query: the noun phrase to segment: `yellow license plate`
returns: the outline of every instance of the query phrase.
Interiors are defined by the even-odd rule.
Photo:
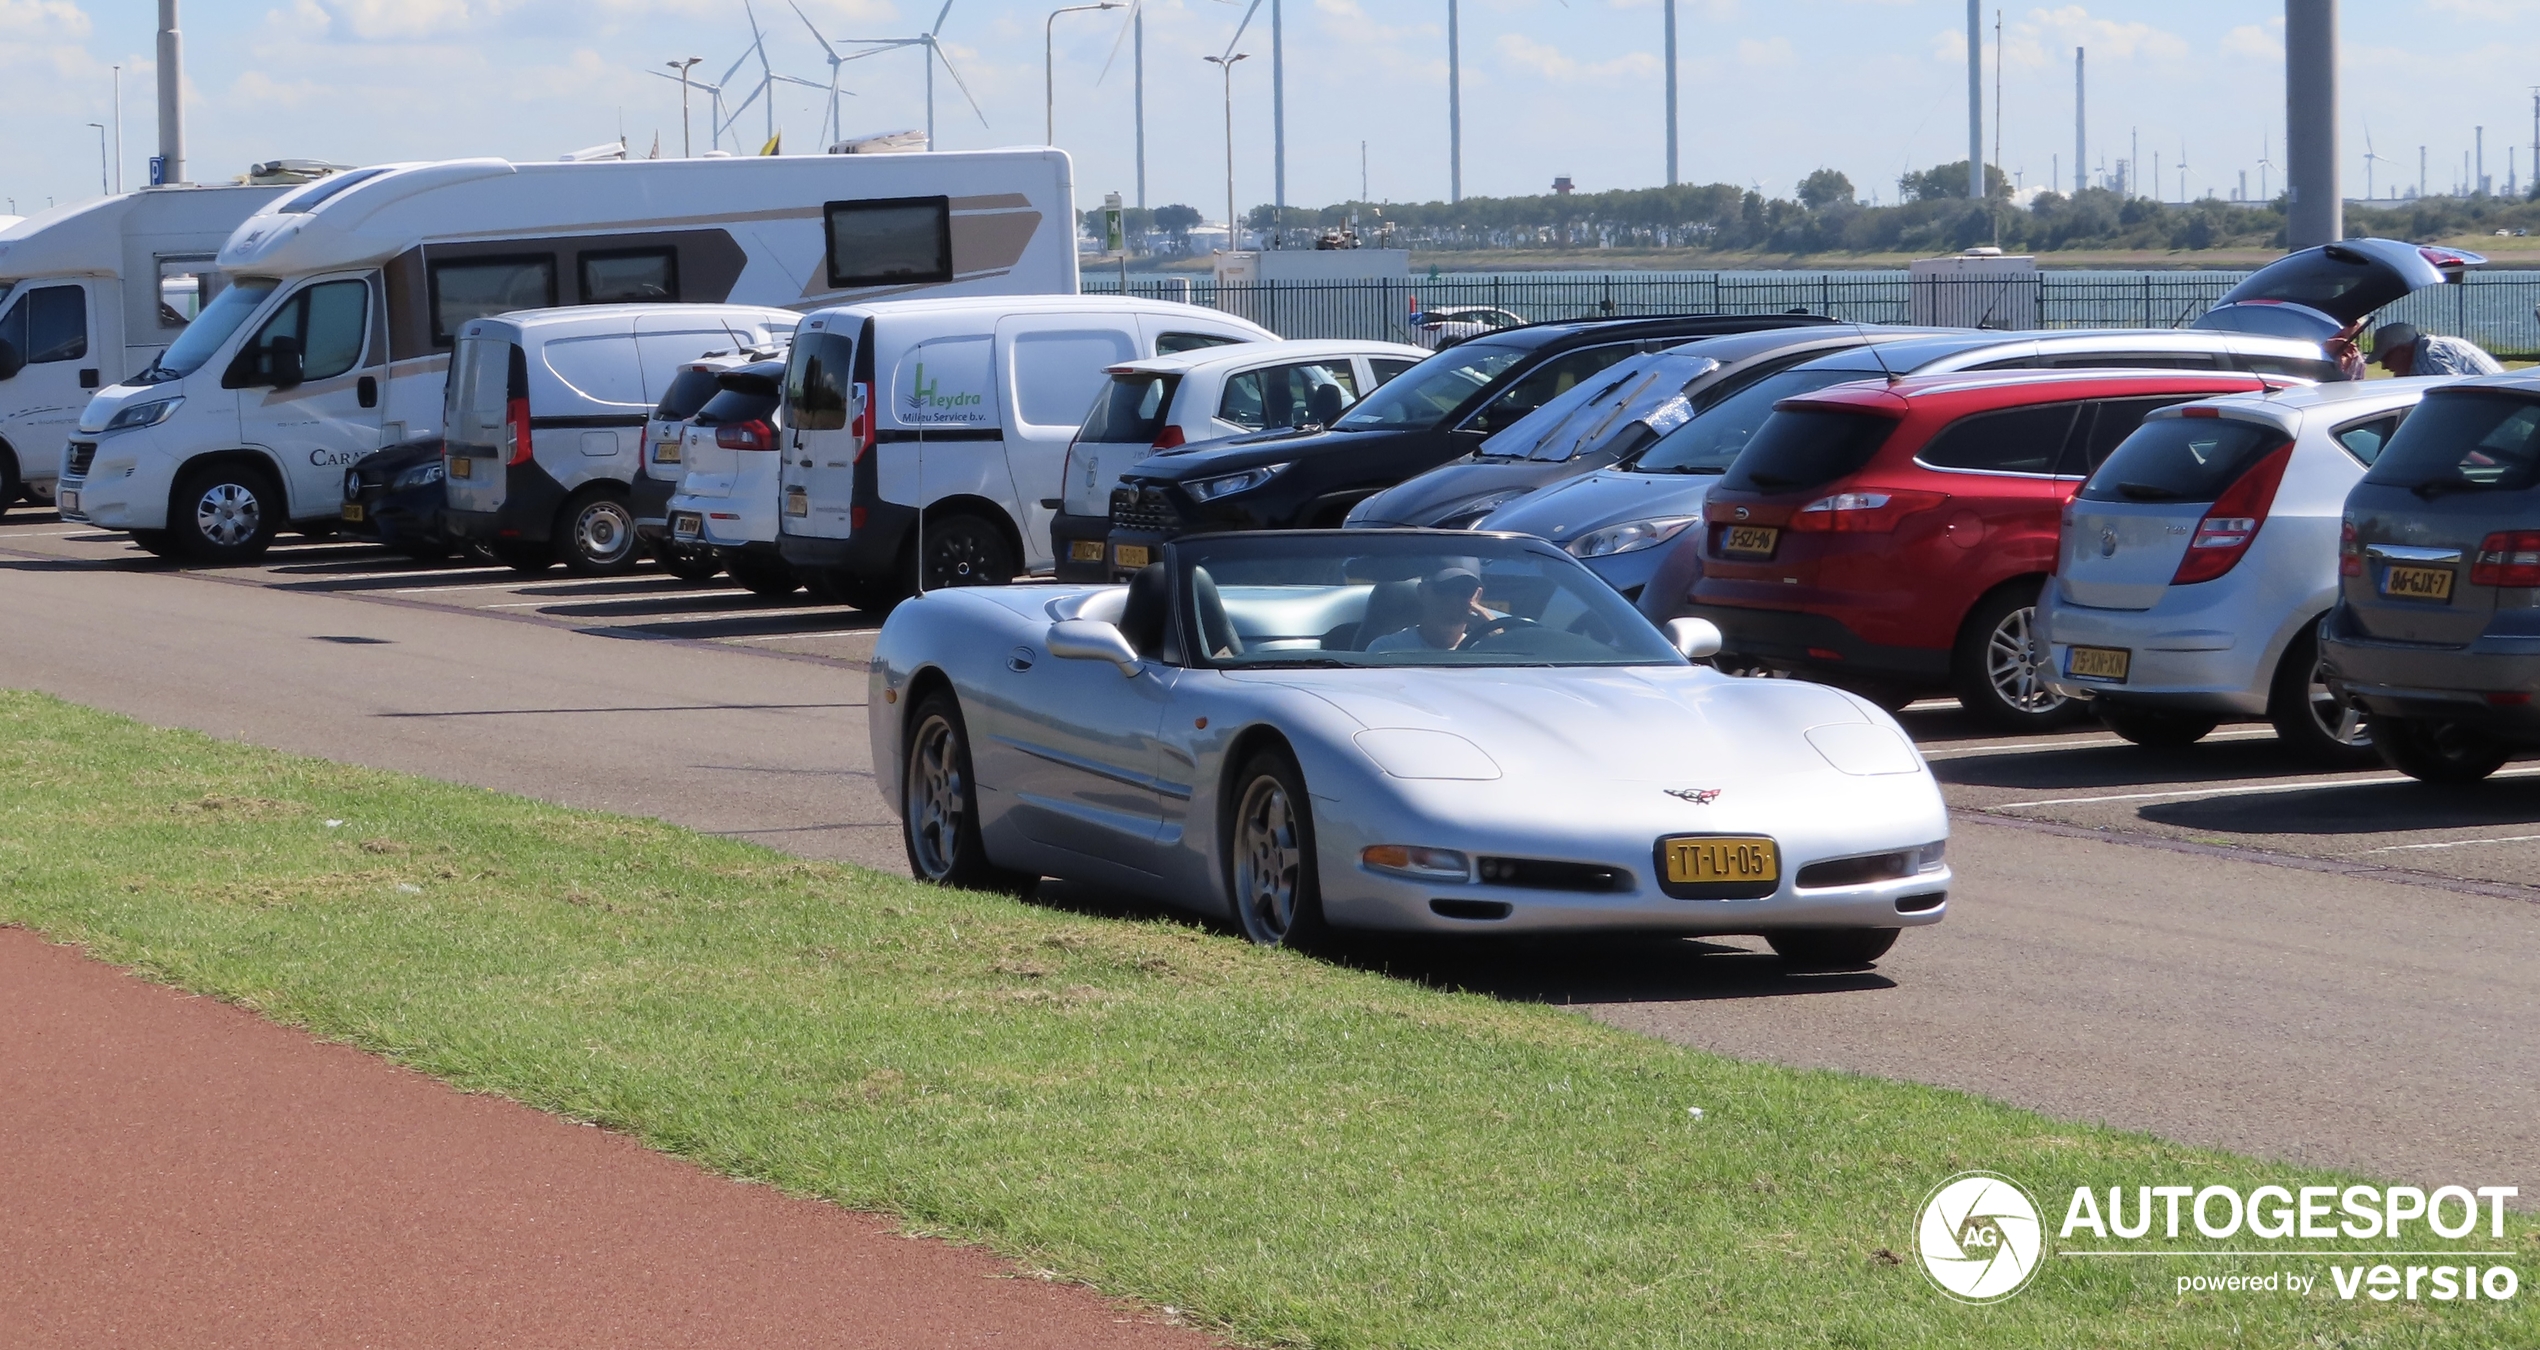
[[[2130,650],[2072,645],[2068,650],[2066,672],[2069,677],[2122,683],[2127,679],[2130,663]]]
[[[451,456],[448,462],[448,477],[462,479],[473,476],[473,459],[467,456]]]
[[[2382,581],[2382,594],[2392,597],[2447,602],[2451,597],[2454,575],[2450,568],[2399,566],[2386,567]]]
[[[1114,559],[1117,565],[1126,568],[1143,568],[1151,563],[1151,551],[1149,547],[1137,545],[1119,545],[1114,550]]]
[[[1731,526],[1724,535],[1720,546],[1723,556],[1769,558],[1776,550],[1779,528],[1754,526]]]
[[[1104,542],[1097,540],[1076,540],[1070,544],[1070,556],[1072,561],[1094,563],[1100,563],[1103,559],[1105,548]]]
[[[702,518],[699,514],[690,512],[677,512],[670,516],[671,531],[675,539],[686,541],[698,539],[702,530]]]
[[[682,443],[676,440],[665,440],[656,444],[653,460],[655,464],[677,464],[682,462]]]
[[[364,507],[358,503],[345,503],[341,509],[341,519],[346,522],[359,523],[363,521],[365,517]]]
[[[1670,884],[1683,885],[1729,882],[1777,882],[1779,878],[1778,848],[1772,839],[1760,837],[1701,836],[1672,838],[1664,841],[1666,879]]]

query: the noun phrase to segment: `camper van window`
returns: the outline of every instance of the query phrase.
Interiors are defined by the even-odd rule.
[[[78,285],[59,285],[20,290],[15,304],[0,319],[0,339],[5,339],[28,364],[67,361],[83,357],[87,351],[85,294]]]
[[[313,211],[342,192],[387,172],[386,167],[374,167],[332,175],[298,192],[289,195],[272,208],[278,213],[304,213]]]
[[[222,288],[191,325],[180,334],[153,366],[136,377],[135,382],[152,383],[189,376],[207,362],[280,286],[279,281],[262,278],[240,278]]]
[[[676,250],[668,247],[580,253],[578,257],[579,283],[584,304],[674,302],[680,300]]]
[[[435,345],[450,345],[459,331],[471,320],[514,310],[553,307],[557,304],[555,262],[551,255],[482,257],[430,262],[427,273]]]
[[[801,430],[844,430],[850,418],[853,340],[839,334],[815,333],[798,338],[792,349],[785,390],[789,424]]]
[[[1191,333],[1164,333],[1156,339],[1155,354],[1160,356],[1236,344],[1243,339],[1223,335]]]
[[[826,208],[828,285],[838,289],[873,285],[941,283],[953,281],[948,198],[941,196],[827,203]]]
[[[321,380],[341,375],[359,363],[367,327],[368,284],[360,280],[341,280],[310,286],[289,297],[270,317],[249,347],[241,351],[242,368],[233,368],[234,380],[223,381],[231,387],[258,387],[273,382],[271,355],[276,339],[290,339],[301,351],[303,380]]]

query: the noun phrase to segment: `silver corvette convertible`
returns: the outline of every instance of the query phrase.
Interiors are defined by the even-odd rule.
[[[912,872],[943,884],[1017,889],[1043,876],[1108,886],[1234,920],[1256,942],[1286,943],[1328,926],[1442,932],[1638,929],[1688,934],[1760,934],[1796,963],[1861,964],[1887,951],[1900,928],[1938,922],[1946,910],[1945,807],[1925,763],[1888,715],[1864,700],[1819,684],[1728,677],[1697,663],[1719,640],[1707,623],[1682,619],[1664,634],[1561,550],[1527,536],[1353,529],[1182,537],[1125,585],[973,587],[938,591],[896,609],[881,632],[871,670],[870,724],[880,787],[900,817]]]

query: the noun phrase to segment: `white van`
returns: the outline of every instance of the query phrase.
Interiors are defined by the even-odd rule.
[[[496,557],[519,570],[536,572],[560,560],[577,573],[595,575],[626,570],[638,560],[633,484],[641,471],[641,442],[652,411],[684,366],[711,348],[761,347],[785,340],[801,317],[792,311],[753,306],[668,304],[592,306],[515,312],[468,322],[460,336],[453,361],[459,376],[447,381],[443,531],[452,538],[486,545]]]
[[[38,503],[51,501],[66,442],[94,391],[141,370],[182,331],[220,282],[214,259],[237,225],[290,188],[283,186],[184,186],[154,187],[50,211],[0,230],[0,512],[23,496]]]
[[[1110,296],[1071,296],[990,301],[928,300],[849,305],[815,311],[798,328],[787,367],[780,552],[798,573],[862,607],[882,607],[919,586],[917,537],[923,511],[925,587],[1002,581],[1051,566],[1047,542],[1066,450],[1113,365],[1138,358],[1234,343],[1277,340],[1267,329],[1221,312],[1174,302]]]
[[[252,558],[279,520],[325,520],[340,509],[342,469],[382,445],[440,433],[448,352],[470,321],[517,310],[621,302],[738,303],[806,310],[846,300],[932,291],[986,295],[1072,293],[1077,287],[1070,167],[1061,151],[1035,149],[970,153],[767,157],[515,165],[491,158],[348,171],[291,192],[243,222],[218,255],[225,286],[153,368],[91,401],[65,459],[66,514],[210,561]]]

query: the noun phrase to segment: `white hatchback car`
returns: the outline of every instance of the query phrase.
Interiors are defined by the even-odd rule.
[[[688,580],[704,581],[721,572],[722,560],[711,549],[670,540],[667,508],[684,474],[685,443],[688,421],[721,389],[716,379],[722,372],[762,361],[783,360],[788,352],[783,344],[708,353],[681,366],[648,418],[642,434],[639,474],[631,488],[638,537],[667,571]]]
[[[774,597],[792,594],[802,582],[777,551],[784,361],[770,360],[739,365],[716,373],[718,391],[686,421],[680,459],[683,477],[666,507],[670,539],[675,546],[713,551],[735,583],[757,594]]]
[[[1432,354],[1418,347],[1382,341],[1292,340],[1206,348],[1109,366],[1110,381],[1068,449],[1051,536],[1056,570],[1060,581],[1109,581],[1104,549],[1110,534],[1110,492],[1129,468],[1157,450],[1253,432],[1328,422],[1368,393]]]
[[[2227,717],[2265,716],[2283,739],[2312,757],[2336,762],[2367,763],[2375,758],[2361,714],[2331,693],[2321,673],[2316,628],[2337,597],[2339,535],[2345,498],[2428,388],[2448,379],[2424,378],[2337,383],[2221,397],[2157,411],[2111,453],[2064,509],[2055,575],[2038,608],[2050,685],[2069,697],[2088,698],[2111,731],[2137,744],[2172,747],[2197,741]]]

